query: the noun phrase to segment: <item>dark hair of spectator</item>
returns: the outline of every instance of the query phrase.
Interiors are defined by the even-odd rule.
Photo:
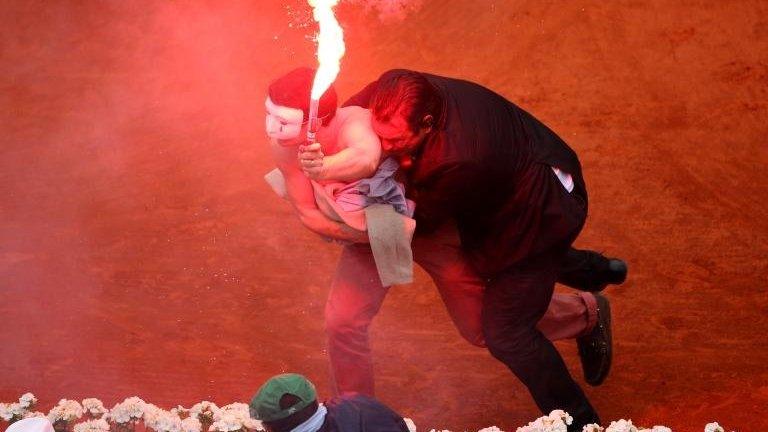
[[[432,125],[424,123],[424,116],[432,115],[434,121],[440,118],[442,113],[442,99],[439,92],[426,78],[423,74],[412,71],[396,69],[385,72],[379,79],[375,93],[370,104],[374,117],[380,121],[387,121],[396,114],[400,113],[405,116],[407,122],[412,131],[416,133],[423,127]]]

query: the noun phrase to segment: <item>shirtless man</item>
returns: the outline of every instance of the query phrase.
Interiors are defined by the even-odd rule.
[[[308,105],[309,97],[308,89],[300,85],[312,80],[314,70],[307,68],[299,68],[278,79],[269,87],[269,95],[265,103],[267,112],[266,127],[274,160],[285,179],[287,196],[301,222],[309,229],[327,239],[358,243],[368,242],[366,234],[345,224],[331,220],[318,209],[309,179],[303,173],[297,160],[299,149],[306,141],[307,115],[308,106],[303,110],[296,106]],[[358,107],[337,108],[336,92],[332,87],[321,98],[318,112],[321,126],[316,135],[318,144],[314,148],[322,148],[323,164],[314,176],[315,180],[353,181],[372,176],[377,169],[381,155],[380,141],[371,128],[371,115],[369,110]]]
[[[334,386],[337,393],[355,392],[374,395],[373,367],[367,329],[377,313],[388,290],[376,276],[376,268],[365,233],[329,219],[318,209],[309,177],[319,181],[333,180],[352,181],[371,176],[376,170],[382,155],[380,141],[371,126],[371,116],[368,110],[355,106],[337,108],[337,95],[332,87],[320,98],[319,115],[322,125],[316,136],[318,144],[304,149],[305,141],[310,90],[315,70],[300,67],[279,78],[270,85],[266,108],[267,112],[266,127],[276,164],[284,176],[288,198],[302,223],[309,229],[326,238],[345,242],[325,310],[325,324]],[[433,279],[453,321],[462,336],[474,345],[484,347],[481,319],[484,283],[463,255],[455,225],[448,223],[428,235],[414,238],[412,245],[414,259]],[[546,313],[537,326],[548,339],[553,340],[583,337],[592,333],[598,320],[597,301],[592,293],[580,292],[575,294],[555,294]]]

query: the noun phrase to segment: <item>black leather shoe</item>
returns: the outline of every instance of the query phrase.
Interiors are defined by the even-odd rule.
[[[599,292],[605,289],[608,285],[625,283],[628,272],[628,267],[625,261],[617,258],[609,258],[596,251],[570,249],[563,266],[558,275],[557,282],[582,291]]]
[[[606,284],[621,284],[626,281],[628,270],[627,263],[620,259],[614,258],[609,258],[608,263],[608,267],[606,275]]]
[[[589,384],[593,386],[598,386],[605,380],[609,373],[611,365],[612,355],[612,346],[611,323],[610,306],[607,298],[599,294],[594,294],[598,304],[597,317],[597,321],[593,330],[588,335],[577,338],[577,345],[585,380]]]
[[[601,281],[589,291],[598,292],[602,291],[609,285],[619,285],[626,281],[628,271],[628,267],[625,261],[617,258],[605,258],[604,256],[602,265],[596,266],[595,271],[596,280]]]

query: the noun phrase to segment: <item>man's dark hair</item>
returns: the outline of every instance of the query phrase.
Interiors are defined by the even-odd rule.
[[[308,121],[311,92],[316,70],[308,67],[299,67],[278,78],[269,85],[268,94],[274,104],[294,108],[301,109],[304,114],[304,121]],[[319,101],[318,112],[318,117],[323,119],[323,124],[326,126],[335,115],[338,102],[337,94],[333,86],[330,86],[322,96]]]
[[[432,115],[433,121],[437,121],[442,113],[442,99],[439,92],[426,78],[423,74],[409,70],[395,69],[386,72],[379,77],[375,93],[370,104],[371,109],[375,118],[380,121],[387,121],[395,114],[402,113],[412,131],[417,132],[423,127],[429,124],[424,124],[423,120],[426,115]]]
[[[262,423],[274,432],[288,432],[306,421],[316,412],[319,407],[319,403],[315,400],[309,405],[285,418],[269,422],[265,421]],[[286,393],[280,398],[279,405],[282,410],[288,409],[301,401],[299,397],[289,393]]]

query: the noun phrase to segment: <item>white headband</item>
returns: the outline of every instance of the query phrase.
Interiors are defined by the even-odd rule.
[[[266,132],[269,137],[284,140],[296,138],[300,135],[303,122],[303,112],[301,109],[288,107],[274,104],[268,96],[265,102],[266,112]]]

